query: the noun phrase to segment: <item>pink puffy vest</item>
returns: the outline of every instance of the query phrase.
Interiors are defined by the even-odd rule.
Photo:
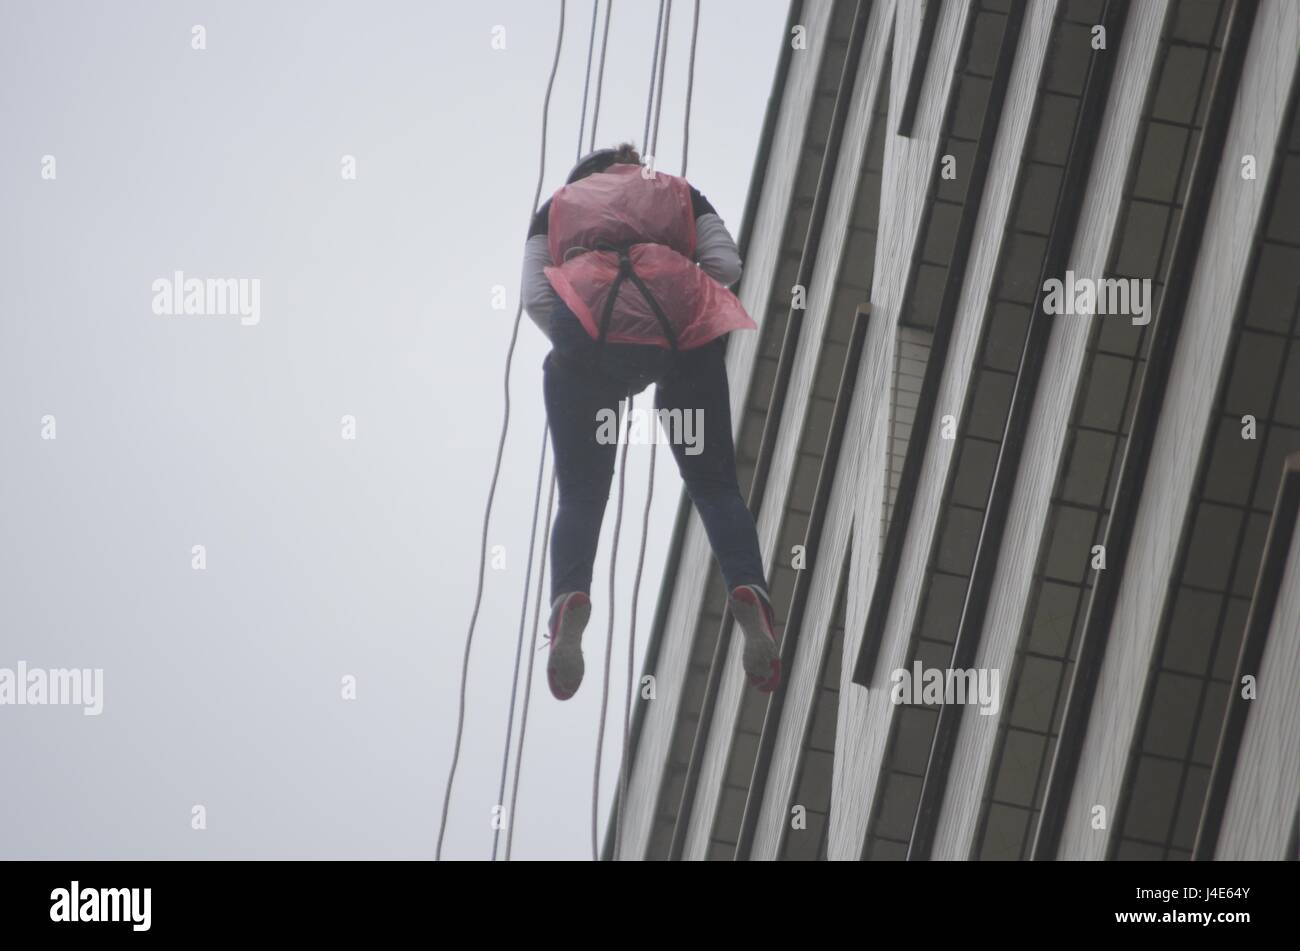
[[[552,265],[544,270],[552,285],[593,339],[599,339],[601,320],[621,264],[618,250],[599,250],[604,247],[625,248],[633,271],[656,301],[673,332],[679,350],[695,349],[730,331],[757,327],[736,296],[693,263],[696,235],[689,184],[682,178],[657,171],[653,177],[643,177],[641,165],[618,164],[559,189],[551,199],[548,228]],[[606,341],[672,347],[658,317],[633,280],[626,278],[619,285],[607,327]]]

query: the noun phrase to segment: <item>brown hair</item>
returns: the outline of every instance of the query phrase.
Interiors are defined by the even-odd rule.
[[[616,152],[613,159],[613,164],[630,164],[641,165],[641,158],[634,144],[629,142],[623,142],[616,146]]]

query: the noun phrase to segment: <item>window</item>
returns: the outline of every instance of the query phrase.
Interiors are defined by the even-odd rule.
[[[1149,339],[1147,327],[1115,316],[1094,319],[1060,468],[1053,493],[1026,616],[1011,675],[974,852],[979,859],[1028,859],[1093,582],[1091,547],[1104,541],[1118,471],[1129,435]],[[1210,96],[1210,88],[1227,18],[1222,3],[1180,2],[1170,12],[1155,63],[1150,96],[1139,132],[1107,276],[1153,280],[1149,314],[1154,314],[1162,297],[1164,268],[1170,256],[1190,172]]]
[[[1190,857],[1246,620],[1285,457],[1300,448],[1300,223],[1293,214],[1300,189],[1300,118],[1293,105],[1286,149],[1281,152],[1276,198],[1267,208],[1228,359],[1171,594],[1158,647],[1157,664],[1137,732],[1137,744],[1121,803],[1117,858],[1185,859]],[[1254,418],[1253,439],[1245,421]]]

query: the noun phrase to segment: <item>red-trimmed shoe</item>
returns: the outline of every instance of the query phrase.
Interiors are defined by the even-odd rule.
[[[581,638],[590,617],[592,603],[585,592],[572,592],[560,596],[553,602],[549,623],[549,637],[550,647],[547,666],[548,683],[552,694],[556,699],[563,701],[572,697],[580,687],[584,674],[584,663],[581,645]]]
[[[766,593],[755,585],[742,585],[733,590],[730,596],[731,610],[744,635],[743,665],[748,681],[761,692],[770,693],[780,685],[781,667],[778,638],[776,633],[772,609]]]

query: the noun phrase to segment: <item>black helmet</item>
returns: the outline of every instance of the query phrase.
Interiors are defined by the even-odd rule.
[[[602,148],[589,153],[581,158],[573,168],[566,179],[566,184],[570,184],[595,173],[603,171],[612,165],[618,152],[617,148]]]

